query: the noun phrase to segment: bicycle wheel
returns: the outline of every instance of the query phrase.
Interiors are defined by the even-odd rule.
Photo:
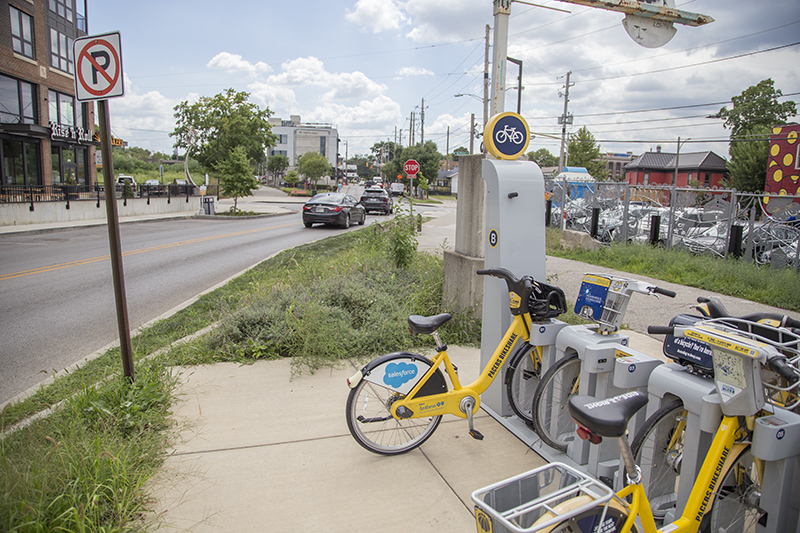
[[[643,477],[642,482],[646,492],[657,524],[663,523],[666,513],[676,506],[678,486],[684,446],[686,415],[682,400],[676,399],[664,405],[648,418],[633,440],[631,447],[635,463],[640,466]]]
[[[377,454],[394,455],[407,452],[420,445],[431,436],[440,423],[441,416],[396,420],[390,413],[391,405],[403,396],[393,391],[362,379],[355,388],[351,389],[346,405],[346,418],[349,430],[354,439],[364,448]]]
[[[606,509],[602,506],[592,508],[574,517],[562,521],[552,526],[537,531],[541,533],[582,533],[602,531],[604,533],[613,533],[620,532],[629,514],[629,510],[613,500]],[[587,497],[583,496],[568,500],[556,508],[560,514],[567,511],[575,506],[584,504]],[[554,518],[553,513],[547,513],[537,521],[542,522]],[[640,533],[639,529],[635,522],[630,529],[630,533]]]
[[[506,375],[506,388],[507,398],[514,413],[529,427],[533,428],[532,409],[533,397],[540,381],[541,373],[541,347],[534,346],[524,351],[517,357],[510,362]]]
[[[765,518],[766,513],[758,507],[761,494],[761,487],[753,455],[748,447],[741,453],[718,486],[716,491],[711,509],[703,518],[699,531],[706,533],[712,533],[722,531],[730,533],[755,533],[760,522]]]
[[[576,438],[576,428],[568,409],[568,399],[578,392],[581,363],[576,353],[566,357],[561,359],[548,369],[542,377],[534,395],[532,406],[532,411],[534,430],[544,442],[552,448],[566,453],[568,444]]]

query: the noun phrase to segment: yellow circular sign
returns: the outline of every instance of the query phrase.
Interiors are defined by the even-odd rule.
[[[488,152],[499,159],[512,160],[516,159],[525,153],[530,141],[530,129],[522,116],[513,112],[504,112],[493,116],[487,123],[484,130],[484,144]]]

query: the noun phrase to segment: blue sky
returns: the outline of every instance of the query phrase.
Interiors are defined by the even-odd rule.
[[[416,141],[420,140],[420,107],[425,99],[424,137],[437,143],[442,154],[448,147],[468,146],[470,113],[482,121],[482,102],[469,97],[455,98],[456,93],[482,94],[485,25],[493,25],[492,0],[257,0],[168,0],[157,1],[88,0],[89,35],[121,31],[126,96],[110,100],[112,131],[131,145],[172,153],[173,107],[182,101],[218,94],[228,87],[251,93],[251,101],[282,118],[300,114],[304,122],[331,123],[340,130],[340,155],[366,154],[375,142],[395,139],[401,129],[403,144],[407,144],[410,113],[417,111]],[[522,113],[533,132],[559,136],[564,74],[572,70],[570,94],[571,132],[586,125],[606,152],[643,152],[659,146],[674,153],[678,137],[690,140],[681,151],[713,150],[726,158],[728,133],[718,120],[705,118],[748,87],[770,76],[785,95],[800,92],[800,4],[795,0],[677,0],[677,8],[712,16],[716,22],[700,27],[678,25],[675,37],[663,47],[652,49],[638,46],[622,28],[622,14],[551,0],[538,0],[540,4],[572,11],[568,14],[517,3],[510,8],[508,56],[523,60]],[[528,150],[547,148],[557,156],[560,142],[537,134]],[[517,91],[508,91],[505,110],[516,110]],[[507,85],[516,85],[517,66],[509,65]],[[800,102],[800,93],[787,98]]]

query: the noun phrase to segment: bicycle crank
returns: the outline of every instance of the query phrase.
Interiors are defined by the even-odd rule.
[[[476,440],[483,440],[484,437],[478,430],[474,429],[473,418],[473,410],[475,406],[475,401],[473,397],[467,396],[461,400],[459,407],[461,411],[465,413],[467,417],[469,426],[469,435]]]

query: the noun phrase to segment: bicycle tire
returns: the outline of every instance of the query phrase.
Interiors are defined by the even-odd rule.
[[[716,488],[712,506],[703,518],[699,529],[700,533],[708,533],[720,531],[727,531],[741,533],[753,533],[760,529],[759,524],[767,514],[757,506],[757,494],[760,499],[761,489],[751,448],[749,446],[741,452]]]
[[[575,424],[572,420],[568,408],[568,399],[577,393],[581,364],[576,352],[575,353],[561,359],[548,369],[542,377],[534,395],[532,406],[532,413],[534,430],[547,445],[556,450],[566,452],[568,444],[576,438]]]
[[[374,453],[384,455],[396,455],[408,452],[425,442],[435,431],[441,421],[442,415],[423,418],[413,418],[398,420],[391,416],[390,407],[401,396],[394,391],[363,379],[350,391],[346,404],[346,419],[349,431],[358,444]],[[378,422],[363,422],[375,418],[384,419]],[[430,366],[430,362],[424,359]]]
[[[681,399],[676,399],[667,403],[650,416],[634,437],[631,448],[635,463],[640,466],[643,477],[642,483],[647,494],[657,525],[663,523],[666,513],[676,506],[678,486],[684,446],[686,412]]]
[[[513,412],[529,427],[533,428],[532,408],[534,395],[541,378],[541,347],[529,346],[524,350],[520,350],[516,356],[509,363],[506,375],[506,395]]]
[[[600,531],[607,533],[614,533],[621,532],[624,524],[629,514],[629,509],[615,501],[610,501],[607,509],[601,505],[590,509],[574,517],[564,520],[546,528],[537,530],[540,533],[580,533]],[[590,499],[585,496],[579,496],[556,507],[556,511],[560,513],[567,510],[571,507],[585,502]],[[536,522],[541,522],[551,519],[556,515],[552,513],[546,513]],[[630,533],[639,533],[640,530],[635,522],[630,529]],[[600,520],[605,512],[605,520],[601,525]]]

